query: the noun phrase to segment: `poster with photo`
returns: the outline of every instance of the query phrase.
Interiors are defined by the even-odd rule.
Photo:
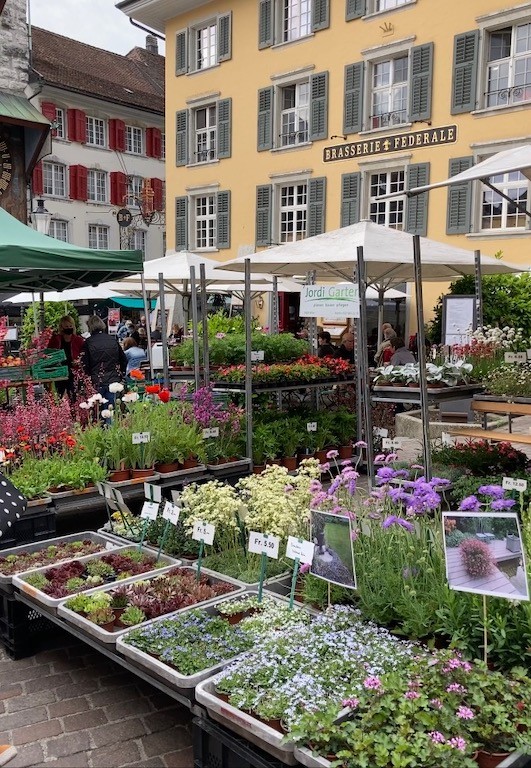
[[[507,512],[488,514],[481,512],[443,512],[443,531],[447,579],[450,588],[454,590],[524,601],[529,601],[529,590],[524,549],[518,517],[515,513]]]
[[[314,576],[346,588],[355,589],[357,588],[351,533],[351,522],[348,517],[317,511],[311,511],[311,538],[315,546],[313,558],[310,571]]]

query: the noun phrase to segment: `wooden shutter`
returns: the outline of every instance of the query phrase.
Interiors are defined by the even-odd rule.
[[[116,119],[109,119],[109,148],[121,152],[125,151],[125,124],[123,121]]]
[[[366,0],[346,0],[346,21],[350,21],[359,18],[363,17],[366,13]]]
[[[220,249],[226,249],[230,248],[230,218],[231,196],[230,191],[219,191],[217,195],[217,247]]]
[[[472,181],[449,186],[447,193],[447,221],[446,234],[467,234],[471,229],[472,187]],[[449,164],[449,177],[454,176],[470,168],[474,163],[473,155],[459,158],[450,159]]]
[[[188,110],[181,110],[176,113],[176,166],[185,166],[188,162]]]
[[[43,168],[42,163],[40,160],[34,167],[32,179],[32,193],[34,197],[38,197],[43,195],[44,191],[43,176]]]
[[[414,47],[411,51],[411,64],[410,99],[409,120],[414,121],[429,120],[431,116],[432,90],[433,56],[433,42],[425,45]]]
[[[343,174],[341,178],[341,203],[340,226],[343,227],[358,223],[360,219],[361,178],[361,172]]]
[[[308,185],[308,205],[307,232],[308,238],[325,232],[326,202],[326,177],[310,179]]]
[[[153,127],[152,130],[152,141],[153,157],[157,159],[161,159],[162,149],[162,133],[160,129]]]
[[[80,110],[75,110],[75,127],[76,141],[82,143],[86,143],[86,115],[84,111]]]
[[[154,193],[153,202],[153,207],[155,211],[162,211],[164,206],[163,193],[163,180],[156,178],[151,178],[150,180],[152,189]]]
[[[310,128],[309,139],[312,141],[328,138],[328,72],[324,72],[315,74],[310,77]]]
[[[223,159],[231,157],[231,126],[232,98],[221,100],[217,103],[217,155],[218,159]]]
[[[187,250],[188,248],[188,199],[186,195],[181,197],[177,197],[175,201],[176,209],[175,249],[176,251]]]
[[[44,116],[51,122],[49,123],[54,123],[56,119],[56,105],[51,102],[47,102],[43,101],[40,105],[41,111]],[[57,134],[56,129],[52,129],[51,134],[54,138]]]
[[[426,236],[427,232],[428,206],[428,191],[423,193],[407,198],[406,211],[406,231],[412,234],[417,234],[421,236]],[[406,189],[409,190],[416,187],[429,184],[430,163],[411,164],[407,169],[407,174]]]
[[[272,149],[273,145],[273,95],[274,93],[273,86],[258,90],[258,126],[257,151],[263,151]]]
[[[257,187],[256,208],[256,246],[267,246],[271,244],[272,207],[272,185],[262,185]]]
[[[77,110],[73,109],[68,109],[67,116],[67,130],[68,140],[72,142],[76,142],[76,114]]]
[[[477,72],[477,66],[479,39],[479,30],[475,30],[465,33],[454,36],[454,53],[452,87],[451,108],[451,114],[458,114],[472,111],[476,106]]]
[[[153,128],[149,127],[146,130],[146,157],[154,157],[153,150]]]
[[[80,165],[74,165],[69,167],[69,178],[70,198],[74,200],[86,201],[88,196],[87,179],[87,168]]]
[[[218,44],[218,61],[222,62],[230,59],[232,55],[232,14],[230,11],[229,13],[219,16],[217,22]]]
[[[187,42],[187,38],[188,34],[187,30],[182,30],[176,33],[176,77],[187,73],[188,69]]]
[[[260,0],[259,5],[259,38],[258,45],[259,49],[263,49],[272,46],[274,41],[274,0]]]
[[[363,90],[364,68],[364,61],[345,66],[344,118],[343,116],[343,130],[344,134],[358,133],[362,130],[363,118]]]
[[[312,31],[314,32],[328,28],[330,25],[330,0],[313,0],[312,7]]]
[[[125,205],[125,201],[127,189],[127,180],[126,175],[122,172],[110,172],[110,192],[111,196],[110,201],[112,205],[122,206]]]

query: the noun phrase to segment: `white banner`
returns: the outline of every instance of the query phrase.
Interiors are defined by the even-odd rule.
[[[349,318],[359,318],[360,313],[359,300],[359,286],[354,284],[340,285],[309,285],[302,288],[300,299],[300,309],[299,313],[301,317],[323,317],[330,321],[339,320],[343,321]]]

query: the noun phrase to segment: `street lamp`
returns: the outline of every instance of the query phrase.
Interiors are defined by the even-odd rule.
[[[45,208],[43,199],[37,199],[37,208],[31,213],[31,217],[34,228],[41,234],[48,235],[49,231],[52,214]]]

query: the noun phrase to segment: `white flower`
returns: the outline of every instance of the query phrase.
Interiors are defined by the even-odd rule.
[[[93,405],[97,402],[102,403],[107,401],[103,398],[101,394],[97,393],[93,394],[90,398],[89,397],[87,402],[91,405]]]
[[[112,393],[119,393],[123,391],[124,389],[124,385],[118,382],[114,382],[109,385],[109,391]]]
[[[111,418],[112,414],[112,413],[109,409],[105,409],[101,411],[101,417],[105,419]]]
[[[87,402],[81,402],[78,407],[84,410],[87,410],[91,408],[91,404],[90,404]]]
[[[122,398],[123,402],[128,403],[132,403],[138,401],[140,396],[137,392],[129,392],[122,396]]]

